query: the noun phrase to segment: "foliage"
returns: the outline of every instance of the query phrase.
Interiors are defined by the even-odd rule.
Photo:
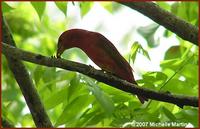
[[[41,20],[43,14],[45,10],[46,3],[44,2],[31,2],[32,6],[33,6],[37,13]]]
[[[182,109],[172,104],[152,100],[142,105],[135,96],[114,88],[78,73],[69,71],[65,71],[57,68],[50,68],[29,63],[25,63],[48,114],[55,127],[65,126],[66,127],[127,127],[150,126],[149,124],[142,126],[135,122],[175,122],[179,123],[183,122],[192,124],[194,127],[198,127],[198,108],[186,107]],[[17,2],[14,6],[8,2],[2,2],[3,14],[9,25],[15,40],[18,47],[26,50],[51,56],[55,53],[57,38],[63,30],[69,27],[65,20],[61,21],[52,21],[52,17],[47,14],[49,2]],[[142,73],[141,78],[137,81],[140,86],[159,91],[169,92],[173,94],[180,94],[194,96],[198,96],[198,48],[188,42],[176,37],[179,43],[178,45],[172,46],[165,52],[163,60],[160,63],[161,71],[146,71]],[[2,115],[15,125],[23,127],[33,127],[35,126],[27,106],[19,88],[14,78],[7,65],[6,59],[2,55]],[[163,8],[168,10],[195,25],[198,25],[198,2],[175,2],[171,4],[164,2],[156,2]],[[64,13],[67,21],[71,19],[67,15],[69,4],[80,7],[80,15],[83,19],[92,9],[96,2],[54,2],[58,13]],[[161,26],[155,24],[151,24],[137,29],[139,33],[147,43],[148,49],[152,49],[157,47],[162,43],[155,39],[155,35]],[[133,63],[137,58],[138,53],[142,53],[146,57],[150,59],[154,58],[148,52],[139,42],[134,42],[128,55]],[[79,59],[84,62],[88,61],[87,57],[81,50],[73,49],[64,54],[64,58],[71,59]],[[100,5],[111,14],[115,13],[123,7],[119,4],[114,2],[100,2]],[[176,35],[165,29],[163,36],[167,38]]]
[[[136,60],[136,55],[137,53],[141,53],[150,60],[150,58],[148,52],[144,49],[143,48],[138,42],[136,42],[132,45],[131,50],[131,54],[130,52],[131,58],[134,64],[135,58]]]
[[[154,47],[158,46],[159,42],[159,40],[155,40],[154,36],[155,34],[155,33],[159,27],[159,25],[154,23],[147,26],[141,27],[138,29],[138,31],[147,41],[149,47]]]
[[[69,3],[65,2],[55,2],[55,3],[58,8],[58,10],[59,8],[61,12],[62,11],[66,16],[67,12],[67,4]]]

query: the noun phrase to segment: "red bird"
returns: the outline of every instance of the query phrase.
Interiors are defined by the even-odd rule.
[[[131,83],[137,84],[135,80],[133,75],[131,66],[129,64],[121,55],[113,44],[105,37],[99,33],[95,32],[93,32],[81,29],[73,29],[63,32],[59,38],[58,43],[57,54],[57,58],[60,58],[61,54],[67,49],[75,47],[79,48],[86,53],[91,60],[103,70],[111,73]],[[148,100],[147,98],[140,96],[138,97],[141,103],[143,103]]]

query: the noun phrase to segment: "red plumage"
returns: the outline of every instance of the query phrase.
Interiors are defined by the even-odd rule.
[[[61,57],[59,56],[67,49],[75,47],[79,48],[85,52],[91,60],[103,70],[111,73],[121,78],[137,85],[132,72],[132,69],[128,62],[121,55],[113,44],[105,37],[99,33],[80,29],[73,29],[63,32],[59,38],[58,42],[57,57]],[[139,96],[139,100],[140,100],[142,104],[147,98]]]

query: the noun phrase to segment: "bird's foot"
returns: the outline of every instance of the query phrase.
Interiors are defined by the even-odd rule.
[[[51,58],[61,58],[61,56],[52,55]]]

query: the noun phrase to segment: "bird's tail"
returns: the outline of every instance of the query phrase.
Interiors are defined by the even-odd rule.
[[[146,97],[137,95],[138,98],[143,105],[145,101],[148,101],[148,97],[147,99]],[[133,83],[137,85],[138,85],[136,81],[134,79]]]
[[[148,98],[147,98],[143,96],[137,96],[140,101],[142,104],[146,101],[148,101]]]

